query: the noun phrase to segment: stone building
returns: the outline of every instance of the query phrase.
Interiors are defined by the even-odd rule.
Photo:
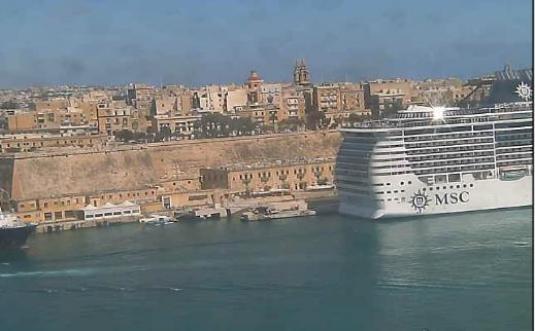
[[[149,185],[143,188],[126,190],[103,191],[80,195],[69,195],[16,201],[14,205],[16,214],[27,222],[63,222],[80,220],[83,211],[91,209],[93,211],[112,205],[120,205],[128,201],[140,206],[153,205],[159,206],[159,210],[172,207],[166,199],[172,198],[173,207],[180,207],[204,204],[213,197],[211,192],[201,191],[199,179],[187,176],[175,176],[157,184]],[[200,190],[204,198],[199,197]]]
[[[247,89],[243,87],[230,87],[227,92],[225,102],[225,112],[230,113],[235,113],[244,110],[247,105],[247,99],[248,101],[247,93]]]
[[[285,120],[287,119],[304,120],[305,116],[306,104],[305,96],[301,92],[299,88],[293,85],[283,85],[281,91],[281,103],[279,115],[279,121]]]
[[[196,91],[199,96],[199,103],[200,109],[205,111],[222,113],[225,108],[225,98],[228,90],[226,86],[216,85],[208,85]]]
[[[152,126],[157,132],[161,132],[165,128],[169,128],[170,132],[174,135],[180,138],[193,139],[194,137],[196,123],[201,120],[202,116],[197,114],[191,114],[187,115],[179,115],[171,116],[161,115],[157,115],[152,118]]]
[[[338,85],[334,84],[324,83],[313,88],[313,103],[315,110],[323,112],[327,114],[332,113],[336,113],[341,110],[340,89]]]
[[[236,165],[227,167],[215,168],[200,168],[201,182],[202,189],[223,189],[228,190],[230,194],[242,194],[254,192],[268,191],[274,189],[286,189],[292,191],[300,191],[319,185],[332,185],[333,181],[334,163],[334,159],[314,159],[306,161],[286,162],[272,163],[249,166],[244,166]]]
[[[369,113],[369,111],[365,106],[364,94],[364,90],[363,86],[359,83],[339,83],[340,93],[340,107],[341,111],[346,112],[356,113],[360,115],[364,115]]]
[[[7,117],[7,130],[12,133],[37,131],[51,129],[58,129],[63,126],[77,126],[92,125],[96,126],[96,104],[88,103],[81,103],[75,107],[70,106],[51,110],[47,108],[37,107],[40,110],[20,112],[15,113]]]
[[[79,135],[65,136],[49,134],[18,134],[16,135],[0,135],[0,153],[11,152],[25,152],[37,150],[43,148],[76,147],[90,147],[103,146],[107,140],[107,135]]]
[[[140,116],[138,110],[130,106],[122,108],[113,108],[110,104],[102,103],[97,106],[98,129],[101,134],[113,135],[116,131],[127,130],[135,132],[141,131],[139,121]]]
[[[177,111],[177,97],[173,96],[159,96],[154,98],[153,102],[152,111],[152,115],[175,115]]]
[[[7,130],[10,132],[22,132],[34,130],[37,126],[36,121],[36,116],[35,112],[19,112],[12,115],[7,115]]]
[[[151,86],[143,84],[135,84],[133,83],[129,85],[127,92],[127,101],[126,99],[127,104],[133,106],[138,109],[143,109],[149,111],[152,105],[152,102],[157,92],[155,88]]]
[[[395,112],[406,107],[413,101],[414,95],[412,82],[406,79],[398,79],[385,80],[381,79],[367,82],[364,85],[364,89],[365,107],[371,110],[373,116],[378,118],[389,112]]]
[[[63,98],[58,98],[60,99],[42,100],[35,100],[31,106],[31,109],[35,111],[36,112],[53,112],[65,110],[69,104],[67,99]]]

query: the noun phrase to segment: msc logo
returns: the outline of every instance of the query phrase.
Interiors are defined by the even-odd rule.
[[[419,190],[418,192],[414,194],[411,198],[411,203],[412,207],[416,210],[417,213],[421,213],[428,206],[429,202],[429,198],[423,193]]]
[[[449,193],[445,193],[441,195],[437,194],[435,196],[435,204],[437,205],[450,204],[464,203],[468,202],[469,198],[469,192],[465,191],[459,192],[461,193],[455,192]]]

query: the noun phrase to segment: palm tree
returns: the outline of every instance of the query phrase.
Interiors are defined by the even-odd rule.
[[[252,175],[249,178],[248,174],[245,174],[243,178],[241,180],[244,185],[245,185],[246,193],[247,197],[250,193],[250,190],[249,185],[251,181]]]
[[[316,178],[316,183],[320,184],[319,183],[323,172],[320,167],[316,167],[313,171],[314,174]]]
[[[304,189],[306,186],[306,182],[304,180],[306,172],[306,170],[305,168],[302,172],[300,168],[297,173],[297,177],[299,180],[299,187],[300,189]]]
[[[281,172],[278,177],[281,182],[281,188],[285,189],[289,189],[289,185],[287,181],[286,182],[288,175],[283,172]]]

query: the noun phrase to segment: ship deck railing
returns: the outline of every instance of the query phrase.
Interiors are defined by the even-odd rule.
[[[492,118],[475,117],[473,118],[449,119],[435,121],[430,118],[421,120],[407,121],[401,121],[393,119],[378,120],[374,121],[362,122],[356,122],[349,125],[343,126],[342,129],[400,129],[414,127],[433,126],[437,126],[457,124],[469,124],[491,122],[496,122],[496,119]]]

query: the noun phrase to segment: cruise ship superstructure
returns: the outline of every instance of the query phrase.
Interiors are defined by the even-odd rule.
[[[340,201],[339,211],[343,214],[375,219],[386,217],[397,217],[471,211],[525,206],[532,205],[533,165],[533,103],[529,101],[519,101],[469,109],[415,106],[399,112],[394,118],[355,124],[349,128],[342,129],[344,139],[336,161],[336,180]]]

